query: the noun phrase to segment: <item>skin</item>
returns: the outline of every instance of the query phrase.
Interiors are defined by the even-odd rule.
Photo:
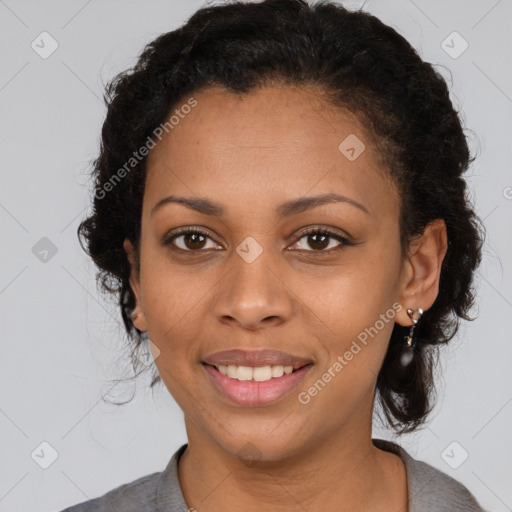
[[[402,258],[399,241],[400,196],[382,168],[373,140],[355,116],[331,106],[315,88],[273,85],[239,96],[219,87],[204,89],[193,95],[199,103],[149,153],[143,206],[139,273],[136,269],[133,245],[126,239],[124,246],[131,265],[130,282],[136,297],[136,327],[145,332],[161,352],[155,361],[162,380],[183,411],[189,444],[179,463],[179,479],[187,505],[199,511],[407,511],[407,483],[404,465],[398,456],[376,448],[371,441],[372,410],[377,375],[385,355],[393,327],[392,320],[307,404],[298,402],[298,394],[313,385],[360,334],[396,303],[403,306],[393,321],[410,327],[407,308],[428,310],[438,293],[441,264],[446,251],[446,229],[442,220],[434,221],[410,246],[407,256]],[[214,352],[235,348],[248,350],[277,349],[313,360],[314,366],[297,388],[278,402],[260,407],[245,407],[228,402],[211,384],[201,361]],[[275,208],[287,200],[335,192],[363,204],[368,213],[347,202],[329,203],[280,220]],[[170,195],[204,197],[222,205],[226,210],[222,218],[201,213],[172,202],[150,215],[157,202]],[[181,236],[168,246],[161,242],[165,235],[187,226],[201,226],[210,236],[199,243]],[[300,235],[304,227],[323,227],[346,236],[357,245],[344,245],[331,237],[321,246],[322,238]],[[337,147],[349,134],[355,134],[367,147],[355,161],[349,161]],[[250,235],[263,248],[260,256],[249,264],[235,250]],[[247,459],[248,442],[257,452],[257,463]]]

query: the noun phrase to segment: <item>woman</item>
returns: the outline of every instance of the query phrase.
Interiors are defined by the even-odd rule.
[[[181,29],[162,35],[146,47],[135,68],[116,77],[108,87],[109,98],[100,154],[96,162],[93,213],[78,228],[81,239],[99,268],[102,285],[117,294],[125,326],[137,348],[150,347],[157,370],[152,386],[161,379],[184,413],[188,442],[174,453],[167,468],[67,510],[208,511],[482,511],[472,494],[460,483],[412,457],[397,444],[371,438],[375,398],[387,423],[399,433],[412,431],[424,423],[432,406],[433,363],[438,345],[447,343],[457,331],[459,318],[466,319],[473,300],[472,279],[480,260],[483,231],[467,199],[463,175],[471,160],[463,130],[443,79],[399,34],[366,12],[351,12],[334,3],[310,5],[301,0],[267,0],[260,3],[233,3],[199,9]]]

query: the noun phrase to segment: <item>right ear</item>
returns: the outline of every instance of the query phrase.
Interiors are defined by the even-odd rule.
[[[140,276],[136,265],[135,250],[130,240],[126,238],[123,243],[123,247],[127,255],[130,266],[130,272],[129,283],[132,291],[135,297],[135,307],[132,314],[132,321],[136,328],[143,332],[147,330],[146,322],[141,299],[140,286]]]

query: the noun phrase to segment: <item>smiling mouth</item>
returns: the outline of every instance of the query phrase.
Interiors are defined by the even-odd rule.
[[[275,365],[250,366],[238,365],[214,365],[203,362],[202,364],[213,368],[221,374],[234,380],[242,381],[265,382],[273,379],[277,379],[289,374],[294,373],[307,366],[312,366],[312,362],[293,369],[293,366]]]
[[[255,366],[225,365],[216,365],[204,362],[202,363],[210,382],[217,391],[232,404],[245,407],[258,407],[271,405],[290,395],[295,388],[303,381],[312,369],[313,363],[309,362],[299,367],[300,363],[296,363],[297,369],[291,366],[273,365]]]

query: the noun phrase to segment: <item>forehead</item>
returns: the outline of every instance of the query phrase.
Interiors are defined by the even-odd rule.
[[[146,196],[155,203],[164,192],[178,192],[188,195],[224,197],[234,190],[242,193],[246,202],[267,200],[303,196],[309,193],[339,192],[365,204],[370,203],[369,210],[381,200],[388,200],[394,191],[375,153],[375,144],[356,115],[333,106],[315,87],[274,86],[254,89],[248,93],[236,94],[220,87],[211,87],[191,94],[197,103],[193,109],[184,109],[172,127],[149,153],[147,165]],[[186,98],[173,107],[172,114],[187,102]]]
[[[344,132],[355,131],[370,146],[371,142],[357,116],[328,102],[326,95],[316,86],[290,86],[282,85],[255,88],[246,93],[235,93],[219,86],[205,88],[192,95],[198,104],[186,114],[179,117],[174,115],[174,126],[164,134],[160,148],[152,151],[155,156],[172,148],[185,143],[189,146],[193,142],[211,150],[245,146],[252,140],[254,146],[262,151],[270,146],[288,145],[307,146],[314,148],[332,145],[333,138],[325,139],[327,133],[333,136],[335,142]],[[170,115],[177,113],[188,102],[186,97],[174,106]]]

